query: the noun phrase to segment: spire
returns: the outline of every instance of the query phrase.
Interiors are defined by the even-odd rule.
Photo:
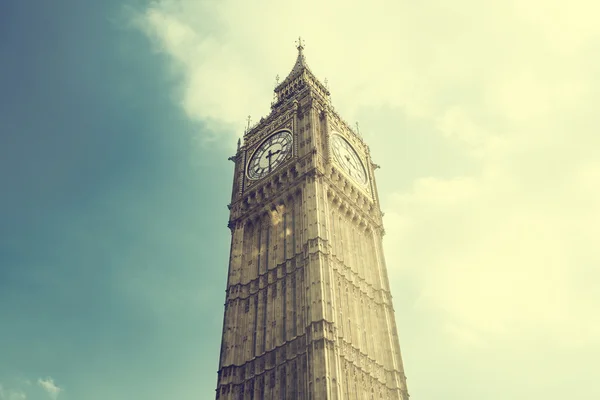
[[[282,85],[290,81],[298,75],[305,69],[308,69],[303,51],[304,47],[304,42],[300,36],[296,42],[296,47],[298,51],[297,59],[293,68],[289,75],[283,80]]]
[[[302,53],[303,48],[304,50],[303,42],[301,38],[302,37],[299,37],[297,43],[297,48],[299,52],[299,55],[303,54]]]
[[[291,71],[285,79],[277,84],[276,83],[275,92],[278,97],[278,100],[281,100],[281,91],[286,88],[288,84],[301,75],[306,72],[312,79],[315,85],[319,86],[321,91],[326,95],[329,95],[329,91],[326,87],[322,85],[314,75],[308,66],[303,52],[305,43],[300,36],[296,42],[296,46],[298,53],[296,61]],[[274,104],[278,102],[277,100]]]

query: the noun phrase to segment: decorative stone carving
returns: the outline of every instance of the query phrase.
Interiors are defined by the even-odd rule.
[[[243,144],[232,159],[235,163],[235,178],[228,225],[232,231],[231,263],[226,296],[224,328],[217,395],[228,400],[241,396],[247,398],[326,398],[327,390],[340,390],[343,398],[349,397],[346,387],[337,380],[356,380],[359,398],[369,398],[374,393],[385,394],[396,400],[408,400],[400,357],[390,345],[397,337],[394,324],[388,322],[393,314],[389,289],[381,282],[387,282],[379,244],[383,233],[382,218],[374,186],[359,186],[331,160],[329,138],[334,131],[344,136],[360,156],[372,185],[374,165],[371,161],[368,147],[355,131],[338,115],[329,102],[329,92],[307,68],[300,41],[298,58],[291,73],[276,88],[271,113],[245,132]],[[292,131],[292,157],[260,179],[252,181],[246,177],[246,163],[264,139],[281,129]],[[339,364],[346,373],[337,377],[332,373]],[[369,338],[362,326],[370,326]]]

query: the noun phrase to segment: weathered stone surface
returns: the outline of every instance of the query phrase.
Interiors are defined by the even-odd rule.
[[[386,268],[382,248],[383,227],[373,172],[376,166],[371,160],[368,147],[354,130],[337,115],[329,101],[329,92],[309,70],[300,45],[298,59],[290,75],[275,89],[276,95],[271,114],[247,131],[236,155],[231,157],[235,165],[229,226],[232,233],[232,240],[216,398],[230,400],[247,399],[408,399]],[[281,130],[290,131],[293,137],[292,151],[262,179],[250,180],[246,170],[251,157],[267,138]],[[366,185],[353,178],[352,171],[339,156],[335,159],[330,137],[335,134],[342,136],[356,153],[368,178]]]

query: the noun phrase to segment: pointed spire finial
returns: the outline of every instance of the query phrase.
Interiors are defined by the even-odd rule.
[[[277,74],[275,79],[276,81],[276,87],[279,83],[280,78],[278,74]]]
[[[247,118],[247,126],[246,131],[247,133],[250,129],[251,117],[250,114]]]
[[[297,42],[297,48],[300,54],[301,53],[304,48],[304,43],[301,37],[299,37]]]
[[[360,137],[359,123],[357,122],[355,122],[356,126],[356,132]]]

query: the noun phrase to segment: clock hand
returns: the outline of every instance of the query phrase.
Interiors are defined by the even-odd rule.
[[[271,172],[272,168],[272,153],[270,149],[267,158],[268,156],[268,164],[269,172]]]
[[[352,174],[352,168],[354,168],[354,166],[349,155],[347,154],[344,155],[344,156],[348,164],[347,165],[348,172],[350,176],[354,176]]]
[[[352,168],[356,169],[357,168],[353,158],[352,158],[348,155],[346,155],[346,159],[348,163],[352,166]]]
[[[273,156],[281,152],[281,150],[278,150],[274,152],[273,153],[271,149],[269,149],[268,152],[267,156],[266,156],[268,159],[269,172],[271,172],[272,167],[271,160]]]

